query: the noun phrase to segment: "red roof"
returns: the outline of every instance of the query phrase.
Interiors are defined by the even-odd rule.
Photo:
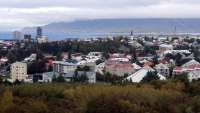
[[[4,63],[4,61],[0,60],[0,63]]]
[[[180,71],[184,68],[182,67],[177,67],[177,65],[174,69],[174,70],[179,71]]]
[[[44,56],[53,56],[50,54],[41,54]]]
[[[110,55],[110,58],[118,58],[118,57],[114,55]]]
[[[193,69],[197,66],[195,65],[191,65],[186,68]]]
[[[196,68],[200,68],[200,64],[198,64]]]
[[[106,65],[110,66],[113,65],[117,67],[118,68],[132,67],[135,67],[130,63],[128,62],[124,64],[120,64],[111,62],[107,61],[109,62],[106,62]]]
[[[159,64],[161,63],[165,63],[167,61],[163,58],[162,60],[158,60]]]
[[[116,67],[119,68],[132,67],[133,67],[133,65],[129,63],[125,63],[127,64],[117,64]]]
[[[167,50],[159,50],[158,53],[163,53]]]
[[[144,64],[143,67],[148,66],[150,66],[154,64],[152,62],[148,62]]]

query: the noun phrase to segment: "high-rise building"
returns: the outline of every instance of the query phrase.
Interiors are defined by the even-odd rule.
[[[16,30],[13,34],[13,39],[19,40],[20,38],[21,40],[21,32],[17,31]]]
[[[16,79],[21,80],[26,79],[27,75],[27,64],[25,63],[20,62],[16,62],[12,64],[11,65],[11,71],[10,69],[11,73],[11,76],[14,82]]]
[[[42,37],[42,28],[38,27],[37,30],[37,37]]]
[[[24,39],[31,40],[31,35],[24,35]]]

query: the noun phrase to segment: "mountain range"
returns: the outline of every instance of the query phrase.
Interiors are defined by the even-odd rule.
[[[52,23],[39,27],[42,27],[44,31],[48,31],[67,32],[130,32],[130,30],[133,30],[133,32],[140,32],[138,33],[145,32],[163,32],[168,33],[166,32],[172,33],[176,27],[177,31],[178,32],[182,32],[186,33],[193,32],[200,32],[200,18],[136,18],[133,19],[106,19],[86,20],[79,20],[71,22],[64,22]],[[34,26],[36,27],[26,27],[21,31],[35,31],[38,26]]]

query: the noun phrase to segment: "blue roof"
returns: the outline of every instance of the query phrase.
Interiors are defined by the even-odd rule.
[[[66,60],[65,61],[65,62],[72,63],[77,63],[79,62],[75,59],[68,59]]]

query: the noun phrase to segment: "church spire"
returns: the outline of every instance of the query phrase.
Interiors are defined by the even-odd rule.
[[[133,31],[131,29],[131,35],[133,35]]]
[[[176,27],[175,26],[174,35],[177,35]]]

